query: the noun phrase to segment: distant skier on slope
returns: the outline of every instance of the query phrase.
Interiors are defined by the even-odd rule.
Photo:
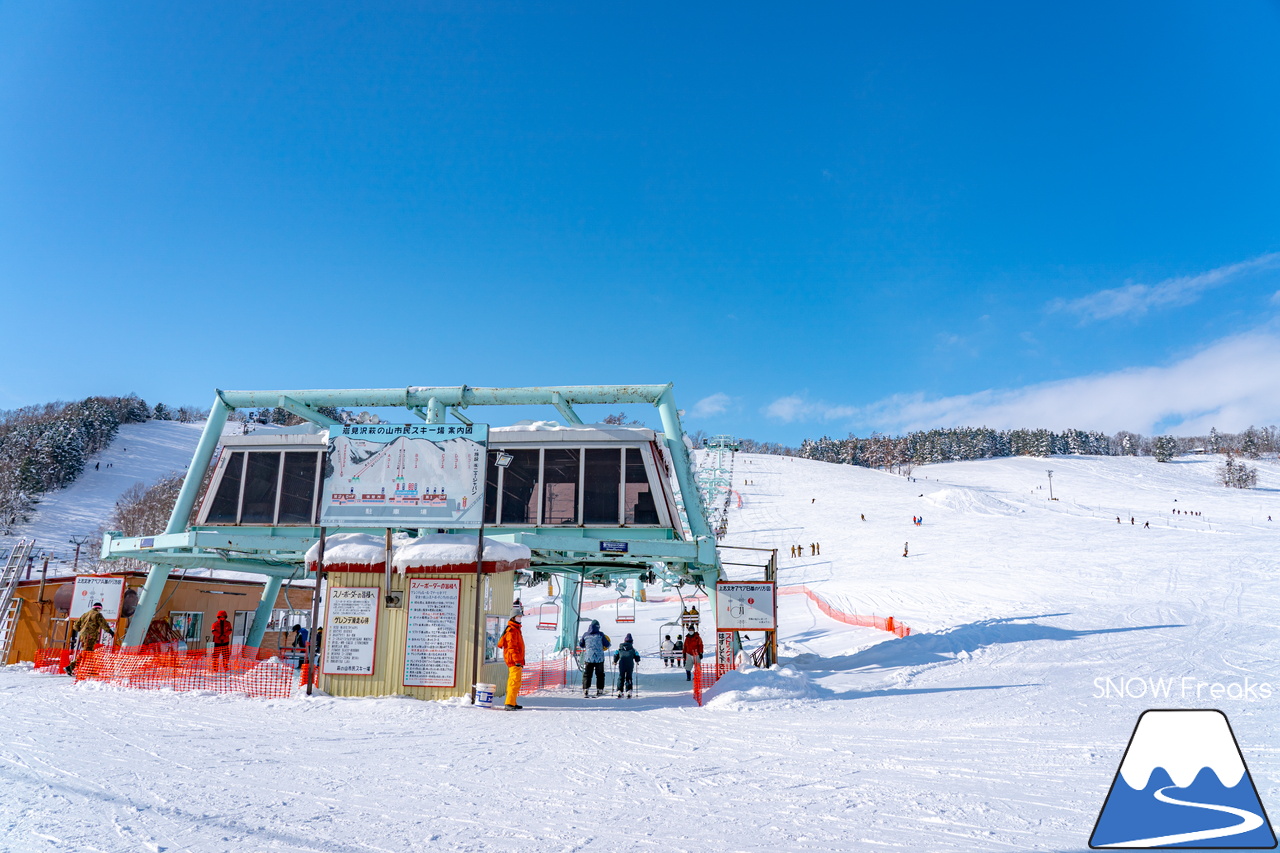
[[[904,542],[903,558],[908,557],[908,547],[909,543],[908,542]]]

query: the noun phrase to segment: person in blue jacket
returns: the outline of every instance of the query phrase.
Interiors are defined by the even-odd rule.
[[[596,680],[596,697],[602,696],[605,680],[604,667],[605,653],[611,646],[610,638],[600,631],[598,620],[592,620],[588,631],[580,639],[578,645],[583,651],[583,686],[584,698],[589,697],[589,687],[594,672]]]
[[[634,668],[640,660],[640,655],[634,648],[632,634],[627,634],[614,656],[614,661],[618,668],[617,698],[621,699],[625,690],[626,698],[632,698]]]

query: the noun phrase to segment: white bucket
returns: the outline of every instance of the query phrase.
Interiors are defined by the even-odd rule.
[[[481,708],[492,709],[494,697],[496,690],[496,685],[489,683],[476,683],[475,687],[476,705]]]

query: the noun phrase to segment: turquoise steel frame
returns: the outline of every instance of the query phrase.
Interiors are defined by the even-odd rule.
[[[129,557],[153,564],[124,639],[125,645],[141,645],[171,571],[177,567],[196,567],[264,575],[269,578],[245,644],[260,645],[282,579],[293,576],[319,534],[319,527],[191,527],[187,524],[231,411],[238,409],[280,407],[324,428],[336,422],[317,410],[322,407],[403,407],[430,423],[442,423],[449,412],[461,422],[471,423],[461,411],[474,406],[549,405],[571,426],[583,423],[574,405],[651,404],[658,409],[665,443],[684,503],[690,538],[673,529],[612,527],[570,528],[498,528],[487,535],[528,545],[533,552],[533,569],[560,573],[566,580],[559,639],[561,649],[574,646],[578,627],[576,596],[566,594],[587,578],[634,577],[660,566],[668,579],[700,583],[712,598],[720,570],[715,540],[699,499],[693,468],[671,385],[606,385],[516,388],[422,387],[367,389],[257,391],[218,391],[164,534],[127,538],[116,532],[105,533],[100,557],[105,560]],[[599,551],[601,539],[628,541],[627,554]]]

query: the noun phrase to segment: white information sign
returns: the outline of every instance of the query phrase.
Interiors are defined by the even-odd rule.
[[[326,469],[321,504],[321,524],[348,527],[480,527],[482,522],[486,473],[488,426],[484,424],[351,424],[330,426]]]
[[[339,587],[328,590],[327,614],[323,642],[323,672],[328,675],[373,675],[376,647],[376,634],[380,589],[376,587]]]
[[[408,582],[407,623],[404,674],[404,686],[455,687],[458,640],[461,580],[454,578],[433,579],[429,578],[410,578]]]
[[[744,582],[720,582],[716,583],[717,601],[716,623],[718,630],[775,630],[775,583],[766,581],[748,581]]]
[[[103,603],[102,613],[105,619],[112,621],[119,619],[124,585],[124,578],[92,576],[78,576],[75,581],[69,615],[71,619],[76,619],[92,608],[93,603]]]

